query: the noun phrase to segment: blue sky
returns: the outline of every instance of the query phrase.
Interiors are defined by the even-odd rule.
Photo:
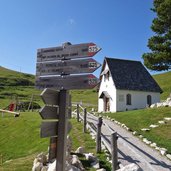
[[[148,38],[153,35],[153,33],[150,28],[152,21],[154,17],[154,13],[150,10],[153,1],[145,0],[0,0],[0,65],[15,70],[35,74],[36,56],[37,50],[38,48],[59,46],[64,42],[68,41],[74,44],[93,42],[100,46],[102,49],[94,58],[101,63],[102,63],[105,56],[109,57],[143,61],[141,57],[143,53],[149,51],[147,44]],[[98,76],[100,69],[94,73]]]

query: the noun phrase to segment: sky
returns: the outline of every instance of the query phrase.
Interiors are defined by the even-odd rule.
[[[36,68],[37,49],[57,46],[61,46],[65,42],[70,42],[74,44],[93,42],[103,49],[93,57],[102,64],[105,56],[115,58],[134,60],[141,61],[143,64],[142,54],[149,51],[147,44],[148,39],[154,34],[150,28],[153,19],[155,15],[150,9],[153,5],[153,0],[0,0],[0,66],[2,66],[10,69],[27,73],[35,74]],[[95,75],[99,76],[100,68],[95,73]],[[149,72],[153,74],[156,72]]]

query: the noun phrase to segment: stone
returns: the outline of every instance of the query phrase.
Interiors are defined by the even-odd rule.
[[[34,164],[32,168],[32,171],[41,171],[41,170],[43,166],[44,165],[40,162],[38,162]]]
[[[171,107],[171,100],[169,103],[168,101],[168,106]]]
[[[162,121],[158,121],[159,124],[165,124],[167,122],[160,120]]]
[[[154,148],[158,146],[157,145],[156,143],[153,143],[149,145]]]
[[[102,168],[98,169],[95,171],[106,171],[106,169]]]
[[[158,107],[161,107],[163,106],[163,103],[158,103],[156,104],[158,109]]]
[[[169,117],[165,117],[164,120],[169,121],[171,120],[171,118]]]
[[[150,141],[145,138],[143,138],[143,143],[144,141],[147,145],[151,144],[151,141]]]
[[[166,151],[162,150],[160,150],[161,155],[165,155],[166,153]]]
[[[155,148],[156,150],[160,150],[160,149],[157,145]]]
[[[47,171],[48,169],[48,167],[47,166],[43,166],[41,170],[42,171]]]
[[[128,165],[127,165],[122,168],[117,170],[118,171],[142,171],[142,170],[137,164],[133,163]]]
[[[166,157],[171,160],[171,154],[167,154]]]
[[[76,151],[75,152],[75,153],[84,154],[85,150],[84,147],[78,147]]]
[[[150,108],[154,108],[158,106],[156,104],[152,104],[150,107]]]
[[[136,135],[137,133],[137,131],[135,131],[131,134]]]
[[[153,124],[148,127],[153,128],[159,127],[159,125],[153,125]]]
[[[43,162],[43,165],[46,165],[47,161],[47,157],[43,152],[39,154],[38,153],[37,157],[42,164]]]
[[[166,107],[170,106],[169,105],[168,102],[163,102],[163,106]]]
[[[143,128],[140,130],[145,131],[150,131],[150,129],[148,128]]]
[[[91,162],[93,162],[97,161],[97,157],[92,154],[94,153],[86,153],[88,154],[84,154],[86,159],[87,160]]]
[[[91,166],[96,169],[99,169],[100,167],[99,161],[98,160],[96,161],[91,163]]]
[[[139,138],[143,138],[143,135],[139,135]]]
[[[77,155],[72,155],[72,159],[71,164],[76,167],[80,169],[80,170],[84,170],[83,166],[79,159]]]
[[[166,99],[166,102],[170,102],[171,101],[171,97],[170,97]]]
[[[56,160],[52,163],[50,163],[47,171],[56,171]]]

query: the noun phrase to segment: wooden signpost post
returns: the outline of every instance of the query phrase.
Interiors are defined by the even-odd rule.
[[[65,171],[66,145],[66,139],[68,131],[71,129],[71,125],[68,121],[68,112],[69,94],[68,90],[75,89],[89,89],[93,88],[98,84],[99,80],[95,76],[91,74],[81,75],[75,75],[77,74],[88,73],[92,73],[101,66],[98,62],[91,58],[88,58],[93,56],[102,49],[93,43],[88,43],[73,45],[70,43],[64,43],[62,46],[49,48],[38,49],[37,53],[36,76],[36,88],[45,90],[41,94],[42,99],[46,105],[40,110],[40,114],[43,120],[41,127],[41,137],[50,137],[50,146],[49,153],[51,162],[56,155],[56,171]],[[78,58],[87,58],[89,59],[76,59]],[[52,87],[54,89],[48,89]]]

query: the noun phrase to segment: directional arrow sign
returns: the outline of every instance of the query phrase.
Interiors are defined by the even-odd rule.
[[[76,75],[66,76],[48,77],[37,77],[36,80],[36,88],[40,89],[49,88],[55,88],[59,90],[66,89],[64,90],[77,89],[89,89],[93,88],[97,85],[99,81],[94,75],[90,74],[88,75]]]
[[[42,95],[40,95],[42,99],[45,104],[54,105],[58,105],[58,96],[59,92],[58,91],[49,89],[45,89],[41,94]]]
[[[65,59],[82,58],[87,57],[91,57],[95,55],[95,54],[101,50],[96,44],[92,43],[85,43],[81,44],[71,45],[55,47],[47,48],[38,49],[37,54],[37,62],[49,61]]]
[[[41,127],[41,133],[40,131],[41,138],[49,137],[53,137],[58,136],[58,131],[57,133],[58,127],[58,123],[59,125],[58,121],[50,121],[48,122],[42,122]],[[71,130],[72,126],[70,122],[68,122],[67,129],[68,127],[68,132]]]
[[[59,119],[59,111],[58,107],[50,106],[44,106],[39,112],[43,120],[44,119]]]
[[[37,76],[52,75],[71,74],[87,73],[91,73],[93,72],[101,66],[102,65],[95,60],[91,58],[88,59],[76,60],[54,61],[52,62],[38,63],[37,62],[36,70],[36,74]]]
[[[48,137],[50,137],[57,136],[58,122],[56,121],[52,121],[54,122],[42,122],[41,126],[41,130],[40,135],[41,133],[41,138]]]

